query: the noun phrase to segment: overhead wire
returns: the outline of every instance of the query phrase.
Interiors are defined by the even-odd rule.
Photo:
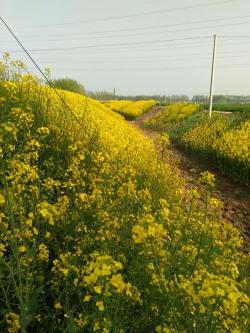
[[[205,7],[210,6],[229,3],[239,1],[237,0],[216,0],[218,1],[211,2],[211,1],[206,3],[193,5],[186,6],[173,8],[162,9],[144,12],[131,14],[106,17],[102,18],[98,18],[86,20],[71,21],[71,22],[58,23],[42,25],[32,25],[30,26],[16,27],[20,29],[32,28],[36,28],[59,26],[76,24],[83,23],[88,23],[106,21],[116,20],[145,16],[159,14],[163,14],[163,13],[179,11]]]
[[[250,21],[245,21],[247,22],[242,22],[223,24],[214,26],[203,26],[190,28],[174,30],[162,30],[154,32],[152,31],[148,32],[131,34],[119,35],[111,35],[105,37],[107,38],[115,38],[134,37],[151,35],[158,34],[169,33],[173,33],[187,31],[192,31],[204,29],[218,28],[222,27],[235,26],[245,25],[249,24],[250,26]],[[86,37],[70,38],[50,39],[28,39],[29,42],[52,42],[69,41],[90,40],[97,39],[101,39],[106,38],[102,36],[98,36],[96,37]],[[224,36],[227,37],[231,37],[229,36]]]
[[[85,45],[64,47],[44,48],[33,48],[27,50],[30,52],[41,52],[39,53],[48,52],[65,52],[78,51],[85,50],[85,52],[89,52],[98,51],[98,54],[100,54],[98,50],[103,50],[107,49],[113,52],[121,52],[128,51],[132,49],[134,53],[138,51],[143,52],[145,51],[142,49],[149,49],[149,47],[151,51],[163,50],[180,49],[190,47],[197,47],[195,46],[204,47],[209,47],[206,41],[201,39],[211,39],[211,36],[205,36],[201,37],[194,37],[181,39],[150,41],[141,42],[125,43],[101,44]],[[242,40],[232,39],[226,38],[225,40],[221,39],[220,44],[225,46],[236,45],[242,45]],[[1,53],[7,52],[12,53],[19,53],[23,51],[16,49],[7,49],[5,50],[0,50]],[[172,43],[182,41],[181,45],[176,45],[168,44],[168,42]],[[189,44],[184,44],[187,40]],[[154,45],[159,43],[163,43],[159,45]],[[154,47],[154,49],[152,49],[152,44]],[[199,42],[196,41],[199,40]]]
[[[102,47],[109,47],[126,46],[145,45],[149,44],[150,45],[160,43],[170,43],[178,41],[183,41],[190,40],[190,41],[194,40],[211,39],[211,36],[198,36],[194,37],[177,38],[171,39],[156,40],[148,41],[142,41],[144,42],[137,41],[125,43],[117,43],[101,44],[85,45],[66,47],[52,48],[34,49],[30,49],[27,51],[32,52],[38,52],[57,51],[63,51],[81,49],[99,48]],[[21,50],[12,50],[8,52],[18,52]]]
[[[148,58],[142,57],[132,58],[110,59],[95,59],[91,58],[87,59],[70,59],[73,61],[77,61],[77,65],[80,64],[84,63],[91,64],[107,64],[105,63],[114,64],[118,64],[123,63],[121,64],[134,63],[147,63],[164,62],[168,61],[168,63],[171,62],[194,60],[194,55],[190,55],[189,57],[185,56],[179,57],[173,56],[169,57],[169,56],[154,57]],[[250,55],[250,50],[245,54],[229,54],[220,56],[219,59],[223,59],[240,58],[249,57]],[[210,60],[211,56],[206,53],[198,53],[199,57],[199,61]],[[61,62],[57,60],[46,60],[46,64],[47,66],[55,63],[57,64]],[[62,58],[63,62],[66,60]],[[39,63],[43,63],[42,61]]]
[[[192,25],[194,24],[215,22],[219,21],[230,20],[246,18],[250,18],[250,14],[248,15],[238,16],[228,17],[216,18],[218,19],[203,20],[193,21],[195,20],[185,22],[169,24],[165,25],[149,25],[145,27],[139,27],[141,28],[135,27],[128,29],[116,29],[108,30],[88,31],[77,33],[76,32],[68,34],[69,33],[57,34],[46,34],[47,37],[57,37],[64,36],[62,37],[75,36],[98,34],[112,33],[116,32],[117,33],[123,32],[134,31],[149,30],[163,28],[170,28],[176,26]],[[40,37],[37,35],[26,35],[22,36],[21,34],[21,38],[35,38]]]
[[[57,68],[57,70],[60,70],[79,71],[108,71],[112,72],[117,71],[129,71],[127,70],[136,71],[150,71],[179,70],[186,70],[201,69],[205,69],[210,70],[210,67],[206,66],[173,66],[169,67],[157,67],[153,68],[147,67],[133,67],[128,68],[128,67],[124,68],[122,67],[116,68],[112,67],[108,68],[79,68],[64,68],[66,67],[61,68]],[[245,63],[247,64],[231,64],[217,65],[217,68],[222,68],[231,67],[229,68],[238,67],[248,67],[250,71],[250,63]]]
[[[134,47],[140,45],[140,47],[151,46],[152,44],[167,43],[177,42],[181,41],[182,43],[185,41],[194,41],[199,40],[199,46],[203,39],[208,39],[212,37],[208,36],[196,36],[194,37],[177,38],[171,39],[157,40],[133,42],[121,43],[102,44],[84,45],[67,47],[59,48],[52,48],[34,49],[26,50],[26,54],[31,51],[34,52],[38,52],[61,51],[69,51],[81,49],[101,48],[106,47],[110,48],[119,46],[120,47],[124,47],[128,48],[130,46]],[[241,38],[250,38],[250,36],[226,36],[222,35],[219,37],[227,39],[226,41],[234,39],[238,37]],[[237,23],[232,23],[232,25],[247,24],[250,22],[239,22]],[[140,62],[148,62],[154,59],[141,59],[140,57]],[[10,52],[19,52],[22,50],[12,50]],[[170,45],[176,48],[181,45]],[[112,63],[119,63],[119,61],[110,61]],[[166,60],[168,58],[163,56],[162,59]],[[196,66],[194,67],[188,67],[191,68],[202,68]],[[95,69],[98,70],[111,70],[109,69]],[[175,62],[176,60],[173,55],[172,57]],[[188,59],[182,58],[179,60],[186,60]],[[155,67],[150,70],[157,70]],[[101,63],[106,63],[102,59]],[[235,66],[235,64],[231,64],[230,66]],[[190,29],[198,29],[196,27]],[[162,69],[170,69],[166,67]],[[183,69],[186,67],[178,67]],[[234,56],[239,58],[239,55]],[[223,24],[222,26],[227,26],[227,24],[225,25]],[[229,2],[228,0],[223,2]],[[218,19],[214,19],[215,22]],[[188,58],[189,60],[193,58]],[[115,69],[116,70],[121,70],[120,69]],[[90,68],[86,70],[91,70]],[[93,59],[90,60],[93,62]],[[172,68],[176,69],[177,67]],[[169,48],[169,44],[167,47]],[[114,68],[110,69],[114,70]],[[19,43],[20,46],[20,40]],[[246,66],[246,64],[243,65]],[[160,46],[155,46],[158,47]],[[127,61],[128,63],[128,58]],[[73,70],[75,69],[70,69]]]

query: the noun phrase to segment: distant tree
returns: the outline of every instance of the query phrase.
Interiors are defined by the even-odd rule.
[[[93,92],[89,91],[88,90],[87,95],[90,97],[94,98],[98,100],[105,101],[109,100],[116,99],[116,95],[114,95],[114,93],[106,91],[99,91]]]
[[[226,96],[222,95],[214,95],[213,100],[214,103],[223,104],[226,102]]]
[[[194,95],[192,98],[192,102],[197,103],[207,103],[208,101],[208,96],[204,95]]]
[[[83,85],[77,81],[73,79],[69,78],[59,78],[51,81],[53,87],[60,89],[66,90],[85,95],[85,89]]]

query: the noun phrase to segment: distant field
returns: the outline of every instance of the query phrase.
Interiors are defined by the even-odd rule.
[[[219,111],[236,112],[246,112],[244,111],[250,112],[250,104],[213,104],[213,110]],[[203,104],[204,108],[206,109],[208,108],[208,104]]]

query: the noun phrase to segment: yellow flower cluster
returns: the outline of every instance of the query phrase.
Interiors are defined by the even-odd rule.
[[[201,184],[209,186],[214,187],[215,183],[215,175],[209,172],[210,171],[204,171],[206,172],[202,172],[200,176],[199,180]]]
[[[38,248],[39,249],[38,258],[39,259],[42,261],[48,261],[49,256],[49,252],[47,246],[43,244],[40,244]]]
[[[0,331],[7,332],[29,331],[46,332],[155,332],[208,332],[223,332],[234,331],[247,332],[248,320],[246,309],[248,302],[246,277],[243,270],[248,258],[241,252],[242,240],[236,228],[207,215],[195,201],[199,199],[199,193],[183,191],[183,183],[177,174],[177,170],[158,159],[152,143],[120,116],[101,103],[90,98],[64,91],[56,91],[43,84],[31,75],[21,75],[23,69],[16,63],[5,61],[0,70],[0,207],[0,292],[1,308]],[[210,184],[215,181],[210,174],[204,174],[203,180]],[[162,143],[167,146],[170,140],[165,136]],[[69,108],[61,102],[62,97]]]
[[[122,115],[127,119],[134,119],[149,111],[156,103],[156,101],[152,100],[133,101],[123,100],[112,100],[105,103],[106,106],[111,108],[113,111],[117,112]]]
[[[185,133],[181,139],[185,146],[200,153],[201,155],[210,159],[214,159],[216,164],[219,166],[222,171],[235,179],[244,181],[249,183],[250,179],[250,122],[248,118],[243,120],[239,123],[236,115],[228,116],[220,116],[214,115],[211,120],[207,119],[200,124]],[[233,120],[235,118],[236,125],[234,125]]]
[[[148,238],[149,239],[156,239],[157,241],[158,242],[165,237],[167,233],[162,224],[160,224],[156,223],[155,219],[152,215],[148,214],[142,218],[139,222],[139,223],[134,225],[132,231],[133,233],[132,238],[134,239],[135,243],[146,243]]]
[[[188,295],[192,300],[194,305],[194,309],[191,315],[195,317],[198,313],[207,316],[213,316],[213,320],[218,322],[218,330],[220,326],[222,332],[237,330],[235,331],[241,332],[240,328],[234,321],[235,316],[240,312],[244,312],[247,313],[250,305],[249,298],[242,294],[233,280],[228,277],[217,276],[204,270],[199,271],[195,271],[192,279],[184,282],[180,282],[180,286]],[[224,320],[220,319],[224,318]]]
[[[227,128],[227,123],[226,118],[216,116],[211,119],[207,118],[205,122],[200,125],[195,127],[183,135],[182,142],[194,150],[199,150],[208,151],[212,149],[212,143],[218,140],[222,134]]]
[[[220,169],[226,175],[237,181],[241,180],[248,184],[250,181],[250,126],[249,113],[244,114],[221,115],[216,113],[212,114],[212,118],[210,119],[207,112],[198,112],[201,107],[196,104],[177,103],[171,104],[161,110],[162,111],[146,121],[145,126],[154,130],[162,130],[166,131],[170,137],[180,142],[187,148],[197,153]]]
[[[92,260],[87,266],[85,271],[85,275],[83,279],[87,287],[91,293],[99,295],[104,298],[114,297],[114,294],[122,294],[126,297],[130,298],[136,302],[141,302],[139,291],[129,283],[124,282],[122,274],[118,273],[117,272],[122,270],[123,266],[120,262],[115,261],[111,256],[105,255],[100,255],[97,253],[91,254]],[[104,309],[103,300],[98,299],[97,303],[100,310],[100,303],[103,312]],[[92,297],[89,293],[84,298],[85,301],[90,301]]]
[[[170,104],[163,108],[163,109],[160,113],[146,121],[145,121],[144,125],[149,128],[156,130],[164,130],[168,129],[178,122],[186,118],[196,112],[200,110],[200,105],[196,104],[184,103],[172,103],[174,104]]]
[[[11,312],[10,311],[7,315],[6,313],[6,322],[8,326],[8,332],[11,333],[18,333],[20,331],[21,325],[20,327],[19,315],[15,313]]]
[[[223,134],[220,140],[214,143],[213,147],[221,156],[225,156],[229,159],[234,160],[241,162],[248,167],[250,166],[250,120],[247,120],[240,125],[236,128],[230,130]]]

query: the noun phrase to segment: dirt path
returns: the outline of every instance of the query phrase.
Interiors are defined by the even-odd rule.
[[[201,159],[187,152],[177,143],[171,143],[169,154],[169,162],[174,164],[178,163],[182,177],[184,178],[188,188],[189,187],[195,184],[200,173],[201,172],[208,170],[216,174],[216,181],[215,196],[219,198],[223,202],[224,206],[222,213],[222,218],[238,227],[244,235],[246,252],[250,250],[250,189],[241,185],[232,183],[227,178],[223,176],[216,170],[210,167]],[[144,121],[151,118],[163,110],[159,107],[154,109],[150,112],[135,120],[130,122],[134,126],[140,130],[143,134],[151,139],[154,143],[157,150],[156,138],[157,132],[143,128]]]

